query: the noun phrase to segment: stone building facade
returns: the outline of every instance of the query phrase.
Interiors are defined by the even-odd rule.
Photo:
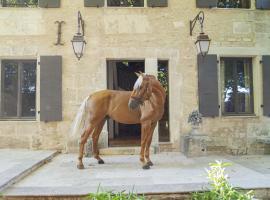
[[[125,7],[109,6],[106,0],[104,6],[96,7],[86,7],[83,0],[60,0],[60,5],[55,8],[43,7],[0,7],[0,56],[2,71],[2,85],[10,83],[4,81],[4,63],[12,60],[20,62],[27,60],[32,60],[36,62],[36,73],[35,108],[31,110],[34,114],[31,119],[3,117],[3,111],[5,106],[3,98],[1,104],[2,114],[0,124],[0,148],[8,148],[53,149],[65,150],[69,140],[69,130],[78,108],[83,99],[91,93],[108,87],[108,60],[131,61],[138,60],[144,63],[146,73],[157,75],[158,61],[167,61],[169,78],[169,138],[167,142],[160,142],[157,128],[152,144],[157,147],[167,145],[171,151],[180,151],[181,137],[188,134],[191,128],[187,121],[190,112],[199,108],[198,65],[196,48],[194,43],[200,31],[199,26],[195,27],[194,34],[190,36],[189,22],[202,10],[205,14],[204,31],[211,37],[210,55],[216,55],[217,60],[216,71],[218,98],[218,114],[214,116],[205,116],[199,131],[209,137],[208,152],[239,154],[269,153],[270,121],[263,111],[270,101],[265,90],[264,65],[270,67],[267,59],[270,54],[270,11],[257,8],[255,0],[250,0],[250,8],[199,8],[198,1],[192,0],[168,0],[167,6],[157,7],[152,6],[145,0],[143,7]],[[41,104],[44,97],[41,90],[42,64],[40,63],[42,56],[61,56],[62,66],[61,76],[62,80],[61,120],[42,120]],[[228,102],[235,103],[230,97],[224,97],[224,82],[228,81],[224,74],[229,65],[238,61],[233,58],[240,58],[240,64],[249,60],[252,71],[247,74],[241,75],[241,69],[235,73],[246,79],[244,97],[238,94],[238,102],[243,101],[246,105],[241,104],[236,112]],[[82,58],[79,62],[75,56],[70,42],[73,36],[77,31],[77,14],[79,10],[85,22],[85,37],[87,44]],[[109,147],[108,127],[104,126],[99,144],[105,148]],[[65,21],[62,25],[62,39],[63,45],[56,45],[58,27],[55,21]],[[246,112],[248,97],[250,112]],[[5,89],[5,86],[1,86],[1,97]],[[233,61],[225,61],[229,57]],[[266,62],[261,62],[264,57]]]

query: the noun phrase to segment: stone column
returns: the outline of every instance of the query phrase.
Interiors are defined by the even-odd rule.
[[[145,72],[146,74],[150,74],[155,76],[157,77],[158,62],[157,58],[146,58],[145,61]],[[154,131],[151,147],[153,147],[155,152],[157,150],[159,141],[158,124],[157,125]]]

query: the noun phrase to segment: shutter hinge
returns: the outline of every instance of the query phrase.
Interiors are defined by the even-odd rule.
[[[261,105],[261,108],[264,108],[264,105]]]
[[[217,64],[221,63],[219,62],[221,61],[217,60]]]
[[[221,107],[219,104],[218,106],[219,110]]]
[[[40,65],[40,62],[38,62],[38,65]]]
[[[263,64],[263,62],[264,61],[260,60],[260,64]]]

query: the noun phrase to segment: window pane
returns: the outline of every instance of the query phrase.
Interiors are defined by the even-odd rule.
[[[0,0],[1,3],[3,7],[36,7],[38,3],[38,0]]]
[[[18,63],[14,62],[5,62],[4,64],[3,62],[3,67],[2,76],[3,80],[2,85],[3,83],[2,90],[2,116],[5,117],[16,117],[17,115],[17,110],[18,90]]]
[[[251,66],[246,60],[242,60],[240,61],[238,60],[236,65],[237,69],[237,86],[238,106],[238,112],[241,112],[250,113],[254,111],[250,109],[252,108],[251,101],[252,97],[251,96],[251,90],[252,92],[251,85],[252,80],[251,77],[252,77]]]
[[[252,79],[252,64],[250,58],[223,58],[221,64],[221,72],[223,75],[223,81],[222,79],[223,89],[222,97],[223,101],[222,108],[223,113],[228,114],[250,114],[254,112],[253,105]]]
[[[233,61],[229,60],[225,60],[227,61],[222,61],[222,65],[221,65],[224,76],[223,91],[223,104],[222,109],[223,107],[223,113],[233,113],[236,111],[235,108],[235,98],[234,94],[235,88],[234,74]]]
[[[128,7],[143,7],[144,5],[143,0],[108,0],[108,6],[116,6],[121,7],[119,6]]]
[[[37,63],[33,62],[25,63],[23,63],[22,75],[21,80],[21,89],[22,105],[21,103],[22,109],[22,117],[31,117],[35,116],[35,109],[36,105],[35,101],[36,97],[36,64]]]
[[[250,8],[250,0],[218,0],[218,2],[217,7],[222,8]]]

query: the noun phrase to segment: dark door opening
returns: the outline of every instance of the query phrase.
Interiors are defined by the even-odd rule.
[[[108,89],[118,90],[122,90],[131,91],[137,79],[135,72],[145,72],[145,65],[144,61],[131,61],[121,60],[117,61],[113,60],[114,61],[107,61],[107,85]],[[140,146],[141,128],[140,124],[130,125],[118,123],[110,119],[108,121],[109,142],[109,146]]]

